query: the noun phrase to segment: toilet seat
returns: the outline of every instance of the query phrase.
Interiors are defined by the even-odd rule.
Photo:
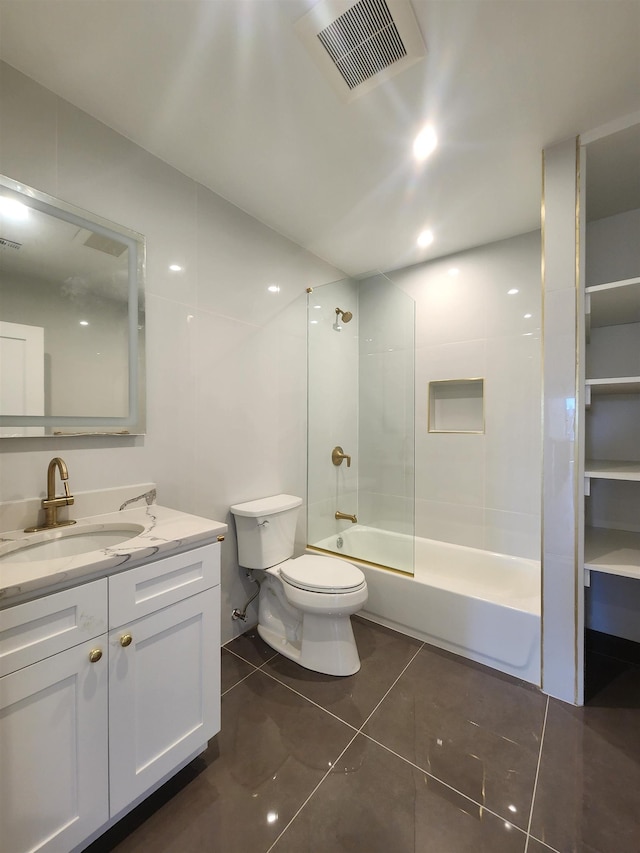
[[[278,571],[283,581],[299,589],[307,591],[328,594],[337,594],[357,591],[363,588],[365,584],[365,575],[355,566],[348,562],[334,558],[310,555],[304,555],[298,558],[286,561],[278,567]]]

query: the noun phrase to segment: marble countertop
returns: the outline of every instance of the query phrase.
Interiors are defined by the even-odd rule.
[[[33,597],[127,569],[153,559],[213,542],[227,531],[226,524],[153,504],[146,506],[79,519],[73,527],[64,527],[59,530],[79,533],[83,531],[99,532],[103,528],[107,530],[115,525],[122,527],[140,525],[145,529],[124,542],[82,554],[48,559],[13,562],[7,552],[15,551],[15,543],[34,545],[42,534],[27,534],[20,530],[0,534],[0,557],[7,554],[0,562],[0,607],[4,607]]]

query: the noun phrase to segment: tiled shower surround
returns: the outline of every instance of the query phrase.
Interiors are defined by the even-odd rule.
[[[640,834],[637,793],[640,788],[640,734],[637,724],[640,684],[640,667],[594,654],[592,682],[606,669],[609,680],[581,710],[547,697],[533,687],[356,617],[353,622],[362,661],[361,672],[345,680],[306,671],[271,650],[252,631],[223,647],[222,730],[202,756],[88,850],[92,853],[164,853],[217,850],[227,853],[477,853],[637,853]]]

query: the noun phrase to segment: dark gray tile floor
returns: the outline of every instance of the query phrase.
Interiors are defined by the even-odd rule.
[[[603,658],[594,660],[599,682],[587,707],[577,709],[546,697],[533,687],[356,617],[353,622],[362,662],[360,673],[344,679],[316,674],[296,666],[266,646],[252,631],[222,649],[222,729],[206,752],[91,847],[91,853],[184,853],[206,851],[239,853],[509,853],[637,853],[640,849],[640,667]]]

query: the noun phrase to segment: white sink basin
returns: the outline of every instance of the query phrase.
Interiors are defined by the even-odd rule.
[[[65,527],[27,535],[24,539],[0,544],[0,562],[22,563],[74,556],[89,553],[118,545],[135,537],[144,531],[144,525],[129,523],[114,523]]]

